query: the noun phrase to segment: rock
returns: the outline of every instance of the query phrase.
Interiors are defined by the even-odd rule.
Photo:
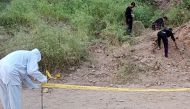
[[[153,68],[156,70],[159,70],[161,66],[161,63],[157,61],[156,61]]]
[[[76,68],[72,67],[68,69],[71,71],[74,71],[75,69]]]
[[[89,80],[90,83],[93,83],[94,86],[96,83],[97,82],[93,80]]]
[[[103,51],[99,49],[95,51],[97,52],[95,53],[101,53]]]
[[[95,65],[91,64],[86,66],[88,66],[88,68],[95,68]]]
[[[151,87],[153,85],[151,84],[146,84],[145,87]]]
[[[116,58],[121,58],[123,56],[120,54],[114,54],[113,57]]]
[[[43,91],[43,93],[49,93],[51,91],[47,88],[44,88]]]
[[[108,86],[113,87],[114,87],[114,84],[111,84]]]
[[[133,31],[135,36],[139,36],[142,35],[142,34],[145,29],[145,28],[142,22],[140,21],[134,21],[133,27]]]
[[[135,49],[131,49],[130,52],[135,52],[136,50]]]
[[[80,69],[75,70],[78,72],[80,72]]]

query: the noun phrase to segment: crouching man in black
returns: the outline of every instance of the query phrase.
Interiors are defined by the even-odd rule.
[[[164,29],[158,32],[157,37],[158,37],[157,42],[158,40],[158,49],[161,49],[161,38],[162,40],[164,45],[165,57],[168,57],[168,37],[172,37],[170,38],[174,41],[176,48],[178,48],[177,45],[176,40],[175,42],[174,34],[172,32],[172,28],[168,28]]]
[[[152,23],[152,29],[155,30],[160,30],[160,29],[165,27],[166,20],[167,22],[168,20],[169,19],[165,16],[163,17],[158,19]]]

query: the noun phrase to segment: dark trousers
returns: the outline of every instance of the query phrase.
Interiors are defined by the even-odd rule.
[[[158,47],[161,47],[161,39],[163,41],[164,47],[165,57],[168,57],[168,39],[166,33],[160,32],[159,32],[157,36],[158,36]]]
[[[161,29],[161,25],[159,24],[153,23],[152,26],[152,30],[160,30]]]
[[[129,33],[133,32],[132,31],[133,22],[133,18],[127,18],[126,16],[126,25],[128,26],[127,31]]]

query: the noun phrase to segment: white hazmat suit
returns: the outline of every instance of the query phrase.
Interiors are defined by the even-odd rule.
[[[32,82],[32,80],[28,77],[30,76],[39,81],[42,83],[47,82],[47,77],[42,74],[39,70],[38,65],[38,63],[41,59],[41,54],[39,50],[37,49],[33,49],[32,51],[20,50],[13,52],[9,54],[0,60],[0,98],[4,109],[22,109],[22,105],[21,101],[22,95],[21,93],[22,89],[22,82],[30,88],[36,88],[37,86],[36,84]]]

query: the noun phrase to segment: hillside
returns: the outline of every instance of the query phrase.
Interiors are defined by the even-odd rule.
[[[91,61],[83,63],[81,67],[80,67],[74,72],[64,78],[64,83],[71,84],[87,85],[110,86],[117,86],[119,85],[127,87],[185,87],[189,87],[190,75],[190,62],[189,40],[190,24],[187,23],[175,29],[176,32],[175,35],[179,49],[176,49],[171,39],[169,39],[169,58],[165,58],[164,55],[163,44],[161,50],[155,49],[155,45],[153,44],[157,36],[157,31],[146,30],[143,36],[137,37],[134,45],[124,44],[120,47],[114,48],[110,51],[105,44],[101,43],[101,44],[92,45],[90,48],[91,57]]]

